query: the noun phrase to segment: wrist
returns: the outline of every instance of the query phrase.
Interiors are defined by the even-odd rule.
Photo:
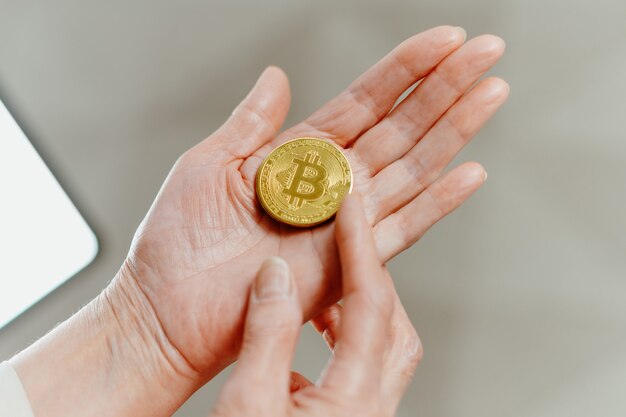
[[[115,328],[109,339],[111,355],[121,369],[135,368],[148,381],[162,381],[163,385],[170,389],[175,386],[186,385],[190,382],[198,383],[201,378],[198,373],[171,342],[162,325],[153,307],[152,303],[142,288],[129,265],[125,262],[116,277],[96,301],[100,304],[107,321]]]
[[[33,345],[13,358],[11,362],[21,379],[36,416],[90,416],[148,416],[171,415],[201,383],[197,374],[169,342],[147,298],[125,265],[110,285],[95,299],[69,319]]]

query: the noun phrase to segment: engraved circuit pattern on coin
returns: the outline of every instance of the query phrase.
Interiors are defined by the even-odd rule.
[[[345,195],[351,191],[352,183],[352,172],[348,161],[340,149],[325,140],[306,137],[291,140],[279,146],[268,155],[259,168],[256,178],[256,189],[259,200],[266,212],[275,219],[291,225],[303,227],[316,225],[329,219],[336,213]]]

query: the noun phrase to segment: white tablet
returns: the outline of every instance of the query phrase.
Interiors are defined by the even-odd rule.
[[[5,325],[87,265],[94,259],[98,249],[96,237],[1,101],[0,102],[0,327]]]

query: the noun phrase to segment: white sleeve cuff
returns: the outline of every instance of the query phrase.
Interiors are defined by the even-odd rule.
[[[23,386],[19,377],[9,362],[4,362],[0,364],[0,416],[5,417],[34,417],[32,409],[25,392]]]

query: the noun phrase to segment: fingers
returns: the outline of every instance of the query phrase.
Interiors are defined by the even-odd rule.
[[[403,394],[411,380],[415,370],[423,355],[423,349],[419,337],[397,295],[394,291],[394,306],[390,329],[388,348],[385,356],[381,381],[381,391],[385,400],[385,411],[382,415],[394,415]],[[338,303],[326,309],[318,316],[311,320],[312,325],[324,338],[330,349],[334,349],[335,342],[341,320],[342,308]]]
[[[432,70],[439,62],[462,44],[466,37],[464,29],[450,26],[442,26],[425,31],[406,40],[358,78],[343,92],[317,111],[305,121],[305,125],[332,136],[339,145],[345,147],[363,132],[371,127],[389,112],[398,98],[405,90]]]
[[[499,60],[504,51],[504,42],[496,36],[484,35],[471,40],[445,58],[416,88],[410,95],[379,123],[359,138],[354,145],[354,151],[369,168],[372,176],[391,163],[400,158],[414,146],[443,114],[487,71]]]
[[[382,379],[382,386],[383,398],[387,399],[388,415],[392,416],[396,415],[396,410],[414,374],[415,370],[423,356],[423,347],[416,330],[410,320],[397,294],[395,292],[394,297],[395,302],[394,307],[394,312],[391,321],[391,327],[390,346],[386,356],[384,373]]]
[[[336,218],[336,238],[342,267],[344,307],[335,346],[333,359],[322,380],[321,386],[350,397],[378,396],[380,387],[380,379],[389,328],[389,323],[393,310],[393,289],[391,281],[386,277],[376,251],[371,228],[367,222],[358,196],[353,194],[346,197]]]
[[[344,202],[337,216],[336,230],[344,283],[345,308],[335,304],[312,320],[312,324],[324,337],[330,348],[334,350],[334,359],[321,382],[322,388],[326,387],[366,403],[370,399],[375,403],[377,398],[384,398],[380,405],[382,409],[377,410],[379,415],[393,415],[422,355],[422,347],[416,332],[399,300],[390,279],[377,260],[371,233],[358,199],[350,195]]]
[[[240,168],[243,177],[248,183],[252,184],[257,169],[263,159],[276,147],[288,140],[303,136],[313,136],[332,140],[340,146],[345,147],[352,143],[361,133],[369,129],[388,113],[403,92],[431,71],[444,58],[463,44],[466,35],[462,28],[447,26],[441,26],[420,33],[406,40],[358,78],[343,92],[323,106],[303,122],[296,125],[263,146],[253,155],[244,162]]]
[[[249,402],[234,396],[255,394],[255,408],[271,407],[276,404],[285,404],[285,398],[289,395],[292,378],[290,368],[302,319],[302,315],[291,274],[287,265],[281,258],[274,257],[269,259],[262,265],[250,294],[242,346],[238,362],[234,372],[227,385],[226,391],[227,400]]]
[[[488,78],[481,82],[455,104],[406,155],[385,168],[374,177],[371,192],[373,200],[377,202],[374,215],[374,223],[403,207],[435,180],[456,155],[495,113],[506,100],[509,90],[508,84],[499,78]]]
[[[219,137],[223,142],[224,147],[236,158],[245,158],[253,153],[264,144],[274,138],[286,118],[290,104],[290,91],[288,79],[282,70],[276,67],[269,66],[261,75],[253,88],[248,95],[237,107],[221,129]]]
[[[431,226],[454,210],[459,206],[482,185],[486,178],[486,173],[480,164],[470,162],[457,167],[436,181],[404,207],[398,211],[388,216],[378,223],[374,229],[379,254],[384,262],[416,243]]]
[[[319,315],[312,319],[311,323],[316,330],[321,334],[329,348],[329,349],[334,350],[335,342],[337,338],[342,311],[343,308],[337,303],[326,309]]]

